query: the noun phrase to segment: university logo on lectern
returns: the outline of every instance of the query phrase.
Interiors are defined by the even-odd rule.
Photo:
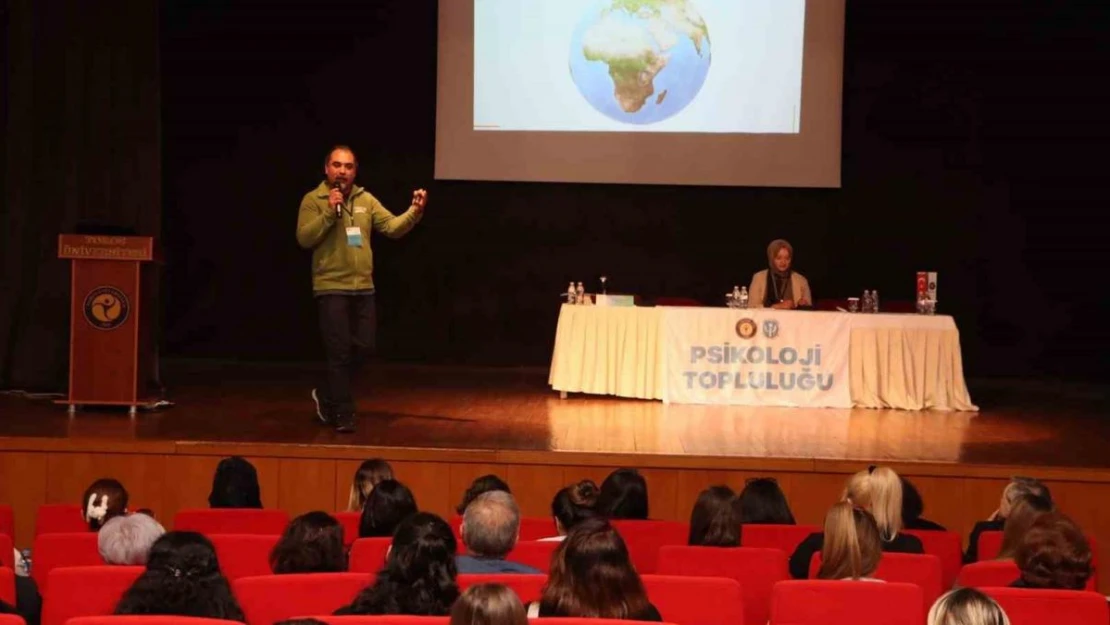
[[[93,289],[86,297],[84,303],[84,312],[86,320],[95,328],[102,330],[114,330],[123,324],[127,319],[129,312],[129,303],[126,295],[120,290],[114,287],[103,286]]]
[[[768,319],[763,322],[762,328],[764,336],[769,339],[773,339],[779,334],[779,324],[776,320]]]
[[[749,318],[744,318],[737,322],[735,330],[738,336],[745,339],[749,339],[756,335],[757,327],[755,321]]]

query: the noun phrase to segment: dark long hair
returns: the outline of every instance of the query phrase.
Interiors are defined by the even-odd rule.
[[[743,524],[777,524],[794,525],[796,522],[788,503],[785,495],[774,478],[755,478],[748,481],[739,496],[740,519]]]
[[[699,495],[691,514],[688,544],[695,546],[739,547],[741,539],[741,524],[739,516],[738,503],[734,492],[728,486],[713,486],[702,491]]]
[[[390,552],[384,567],[378,573],[375,582],[356,596],[352,604],[339,609],[334,614],[394,614],[424,616],[446,616],[459,595],[455,559],[456,541],[450,526],[438,516],[428,513],[418,513],[404,520],[398,527],[394,535]]]
[[[502,491],[512,494],[508,484],[496,475],[491,474],[487,474],[474,479],[471,485],[465,492],[462,500],[456,507],[457,514],[462,515],[471,502],[483,493],[491,491]]]
[[[238,455],[221,460],[215,472],[211,491],[208,499],[210,508],[262,508],[257,470],[250,462]]]
[[[411,490],[396,480],[384,480],[376,485],[365,502],[360,519],[359,537],[391,537],[398,525],[406,518],[418,512],[417,503]]]
[[[270,554],[271,568],[275,574],[295,573],[342,572],[347,570],[343,528],[336,518],[322,511],[314,511],[299,516],[291,521]]]
[[[570,531],[553,555],[548,581],[542,592],[540,614],[556,617],[639,619],[651,608],[641,579],[631,563],[626,545],[615,529],[603,517],[584,520]]]
[[[634,469],[620,469],[611,473],[602,483],[597,504],[598,512],[612,519],[626,519],[641,520],[649,518],[648,490],[645,479]]]
[[[201,534],[193,532],[175,531],[163,535],[152,545],[145,571],[123,595],[115,609],[116,615],[134,615],[151,614],[199,617],[245,621],[244,614],[232,593],[227,579],[221,574],[215,550],[211,542]]]
[[[575,526],[582,521],[597,515],[596,508],[599,492],[597,485],[592,480],[584,480],[559,490],[552,500],[551,508],[553,517],[558,520],[564,532],[568,532]]]

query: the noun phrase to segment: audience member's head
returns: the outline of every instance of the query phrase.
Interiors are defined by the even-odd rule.
[[[634,469],[620,469],[611,473],[603,482],[601,486],[597,504],[598,510],[601,514],[611,519],[624,519],[641,520],[649,518],[649,508],[647,484],[644,478]]]
[[[1080,529],[1071,519],[1057,512],[1051,512],[1039,516],[1025,534],[1025,538],[1015,553],[1015,561],[1020,571],[1020,580],[1025,586],[1033,588],[1071,590],[1083,590],[1092,572],[1092,553],[1088,542]]]
[[[361,511],[368,497],[376,485],[386,480],[393,480],[394,476],[391,465],[385,460],[377,458],[364,461],[355,472],[350,489],[348,501],[348,511]]]
[[[495,491],[501,491],[507,493],[512,493],[508,484],[496,475],[491,474],[487,474],[474,479],[470,486],[465,492],[462,500],[456,507],[457,514],[462,515],[471,502],[483,493]]]
[[[299,516],[291,521],[270,554],[271,568],[275,574],[295,573],[342,572],[347,570],[343,527],[336,518],[322,511],[314,511]]]
[[[791,511],[784,493],[774,478],[755,478],[748,480],[739,497],[739,502],[741,522],[745,524],[780,524],[795,525],[796,521]]]
[[[256,469],[250,462],[239,456],[225,458],[220,461],[215,472],[211,491],[208,499],[210,508],[262,508],[259,483]]]
[[[384,566],[378,573],[375,582],[357,595],[352,604],[338,610],[335,614],[386,614],[446,616],[459,594],[455,559],[456,541],[450,526],[438,516],[428,513],[418,513],[405,519],[397,528]]]
[[[379,482],[370,493],[362,509],[359,528],[359,537],[391,537],[398,525],[406,518],[418,512],[417,503],[410,489],[397,481],[391,479]]]
[[[741,529],[738,501],[732,489],[726,486],[713,486],[702,491],[699,495],[691,513],[688,544],[693,546],[740,547]]]
[[[1052,498],[1048,487],[1035,478],[1014,476],[1003,490],[997,515],[999,519],[1003,520],[1008,517],[1015,502],[1021,497],[1025,495],[1039,496],[1051,502]]]
[[[870,512],[878,526],[883,539],[889,541],[894,539],[903,526],[902,517],[902,485],[898,475],[891,468],[872,466],[868,469],[857,473],[850,478],[842,498]]]
[[[551,505],[552,513],[559,535],[564,535],[571,529],[583,520],[596,516],[596,506],[600,490],[592,480],[583,480],[559,490],[554,497]]]
[[[461,530],[461,538],[470,554],[478,557],[499,559],[505,557],[514,547],[519,536],[520,516],[519,509],[511,494],[503,491],[490,491],[480,495],[471,502],[464,512]]]
[[[961,588],[947,593],[939,598],[933,605],[928,614],[927,625],[1010,625],[1009,619],[1004,611],[994,600],[977,589],[971,588]]]
[[[882,539],[875,519],[869,512],[845,500],[834,505],[826,515],[822,551],[822,563],[817,575],[818,579],[832,580],[859,579],[872,576],[878,566],[882,553],[881,549]]]
[[[152,545],[165,533],[164,529],[155,519],[145,514],[138,513],[111,518],[99,531],[97,539],[99,553],[107,564],[120,565],[146,565]]]
[[[527,625],[528,621],[525,609],[516,593],[508,587],[501,584],[486,583],[472,586],[454,603],[451,612],[450,625]]]
[[[548,581],[542,592],[540,613],[552,617],[634,619],[644,614],[650,606],[642,581],[631,563],[626,544],[605,518],[594,518],[581,521],[567,536],[554,553]]]
[[[97,531],[110,519],[127,514],[128,498],[128,493],[122,484],[117,480],[109,478],[102,478],[93,482],[84,492],[81,503],[83,520],[87,523],[90,530]]]
[[[997,559],[1013,559],[1018,548],[1024,540],[1026,534],[1039,516],[1051,512],[1053,507],[1051,501],[1041,496],[1026,494],[1018,497],[1012,504],[1003,526],[1003,539]]]
[[[167,533],[158,539],[151,548],[145,571],[125,593],[116,607],[115,614],[153,614],[201,617],[244,621],[244,615],[232,593],[227,579],[221,574],[216,554],[211,542],[199,533],[176,531]]]
[[[315,618],[307,617],[309,618],[295,618],[278,621],[273,625],[328,625],[325,621]]]
[[[902,488],[902,514],[903,524],[907,524],[910,521],[919,519],[923,516],[925,507],[923,499],[920,493],[912,482],[903,476],[899,477]]]

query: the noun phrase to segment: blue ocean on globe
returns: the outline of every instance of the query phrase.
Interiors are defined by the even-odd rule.
[[[648,29],[648,23],[639,11],[634,14],[612,5],[638,4],[620,0],[605,0],[595,5],[579,22],[572,37],[570,52],[570,70],[573,81],[582,95],[593,108],[607,117],[622,123],[645,125],[653,124],[670,118],[682,111],[695,99],[705,82],[711,66],[711,46],[708,36],[702,38],[700,52],[691,36],[677,25],[664,20],[666,31],[677,39],[677,44],[664,51]],[[588,32],[606,16],[607,10],[609,19],[618,20],[621,25],[641,30],[652,42],[651,51],[665,58],[666,64],[651,80],[650,91],[639,110],[630,112],[623,109],[616,94],[617,86],[611,73],[610,63],[603,60],[588,60],[583,42]],[[648,0],[640,4],[650,7],[672,3],[686,8],[690,0]],[[634,101],[638,104],[642,99],[635,96]]]

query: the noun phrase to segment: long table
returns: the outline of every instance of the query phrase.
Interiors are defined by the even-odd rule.
[[[563,393],[581,393],[665,401],[669,403],[759,405],[917,410],[978,411],[969,395],[964,377],[958,329],[952,316],[941,316],[687,307],[614,307],[563,304],[559,317],[549,379],[552,388]]]

